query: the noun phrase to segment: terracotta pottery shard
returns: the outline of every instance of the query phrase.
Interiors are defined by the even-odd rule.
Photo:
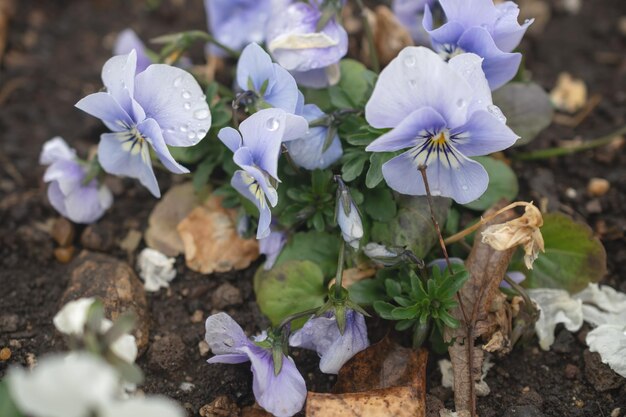
[[[425,385],[425,374],[427,358],[427,352],[423,350],[418,351],[400,346],[386,338],[356,355],[339,371],[338,380],[331,394],[326,394],[309,392],[307,398],[306,413],[307,417],[341,417],[345,416],[374,417],[424,417],[426,410]]]
[[[189,268],[195,271],[206,274],[247,268],[259,255],[258,243],[256,239],[242,239],[236,231],[236,210],[222,208],[221,203],[221,198],[212,195],[203,205],[194,209],[177,227],[178,232],[183,242],[186,263]]]
[[[69,284],[61,300],[61,306],[70,301],[85,297],[93,297],[101,299],[105,308],[105,316],[114,322],[119,315],[127,311],[133,311],[137,317],[137,325],[133,333],[136,338],[139,354],[143,353],[147,347],[149,332],[149,315],[147,301],[142,282],[138,278],[132,268],[126,263],[105,254],[83,251],[74,261]]]

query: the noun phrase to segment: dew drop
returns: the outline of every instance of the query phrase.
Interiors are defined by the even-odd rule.
[[[468,186],[466,185],[462,185],[462,190],[466,191],[468,190]]]
[[[463,99],[458,99],[456,103],[457,107],[461,108],[465,106],[467,104],[465,100]]]
[[[277,119],[273,117],[267,120],[266,125],[267,129],[271,131],[275,131],[279,128],[280,124],[279,120],[277,120]]]
[[[209,117],[210,113],[208,109],[201,109],[196,111],[195,111],[193,115],[195,119],[199,120],[203,120]]]
[[[191,104],[189,102],[185,102],[183,106],[185,110],[190,110],[191,108]]]
[[[202,94],[200,97],[201,102],[202,101],[205,101],[206,99],[206,95]]]
[[[404,62],[405,66],[410,67],[411,67],[415,66],[416,62],[416,58],[414,56],[410,55],[404,59]]]
[[[182,80],[183,82],[182,76],[180,76],[176,78],[173,83],[173,86],[177,88],[182,84]]]
[[[199,135],[197,136],[202,138],[206,136],[207,132],[207,131],[203,129],[199,129],[201,130],[198,130],[197,134]]]
[[[191,93],[189,91],[185,90],[184,89],[181,95],[183,99],[190,99],[191,97]]]
[[[411,79],[410,81],[409,79],[409,84],[412,88],[416,88],[418,83],[417,84],[417,80],[413,79]]]
[[[188,131],[188,127],[184,125],[181,125],[179,128],[180,131],[183,132],[183,133]]]
[[[190,131],[187,135],[188,139],[190,139],[191,140],[196,138],[196,133],[192,131]]]
[[[499,107],[495,105],[492,104],[487,107],[488,112],[490,113],[495,117],[502,123],[506,123],[507,119],[506,118]]]

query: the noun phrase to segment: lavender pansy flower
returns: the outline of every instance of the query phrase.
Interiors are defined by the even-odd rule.
[[[113,55],[125,55],[130,53],[135,49],[137,56],[136,74],[142,72],[146,69],[153,63],[151,58],[147,55],[147,49],[144,44],[132,29],[128,28],[119,33],[114,46],[113,51]]]
[[[295,139],[304,135],[308,127],[306,120],[300,116],[291,115],[280,109],[264,109],[254,114],[241,123],[238,131],[227,126],[219,131],[218,138],[234,153],[233,160],[242,169],[235,172],[231,181],[231,185],[246,198],[255,204],[259,211],[259,223],[257,233],[257,239],[266,238],[270,234],[271,212],[270,207],[276,206],[279,198],[274,185],[279,181],[277,172],[279,155],[282,141]]]
[[[342,232],[342,236],[346,243],[347,243],[355,249],[359,249],[359,242],[363,235],[363,228],[361,219],[356,205],[351,200],[349,210],[347,213],[342,204],[338,204],[337,213],[337,222]]]
[[[492,90],[496,89],[512,79],[516,74],[521,61],[521,53],[510,53],[518,45],[526,30],[533,20],[528,20],[521,26],[517,21],[519,10],[516,4],[509,1],[496,5],[490,0],[439,0],[446,17],[446,23],[437,29],[434,28],[432,13],[427,5],[425,9],[423,24],[430,36],[433,48],[447,59],[464,52],[474,53],[484,58],[482,66]]]
[[[294,113],[298,104],[299,94],[298,88],[296,82],[291,74],[279,65],[272,62],[271,58],[257,43],[252,43],[243,50],[237,66],[237,83],[242,90],[254,95],[252,101],[261,100],[269,104],[273,107],[282,109],[290,113]]]
[[[295,164],[308,170],[323,169],[327,168],[341,158],[343,151],[339,136],[335,133],[330,144],[326,150],[324,150],[330,127],[323,125],[312,126],[302,138],[288,142],[286,146],[290,156]],[[318,108],[315,104],[306,104],[303,108],[300,114],[310,123],[314,121],[323,119],[327,115]]]
[[[271,230],[269,235],[259,241],[259,252],[267,257],[264,266],[264,270],[269,270],[272,268],[281,252],[287,241],[286,232],[282,231]]]
[[[224,313],[219,313],[209,317],[206,322],[206,334],[205,339],[215,356],[209,359],[207,363],[220,363],[235,364],[250,361],[253,375],[253,393],[259,405],[269,412],[278,417],[288,417],[294,415],[302,409],[307,393],[305,382],[295,365],[292,358],[283,354],[281,371],[276,375],[274,371],[274,362],[271,350],[260,346],[256,342],[262,342],[262,340],[251,341],[247,338],[242,329],[231,317]]]
[[[44,181],[49,183],[47,194],[51,204],[60,214],[76,223],[90,224],[98,220],[112,204],[113,200],[112,192],[105,186],[100,184],[96,178],[84,184],[87,174],[85,166],[78,162],[75,151],[69,147],[61,137],[55,137],[45,143],[40,158],[40,164],[49,165],[44,175]]]
[[[208,25],[212,34],[219,42],[232,49],[238,51],[251,42],[262,43],[265,39],[265,28],[271,12],[272,0],[204,0],[205,8],[207,13]],[[216,55],[223,56],[225,52],[220,48],[211,44],[209,48],[210,52]]]
[[[489,177],[483,166],[467,157],[485,155],[508,148],[519,138],[505,123],[506,120],[499,109],[492,104],[491,92],[481,66],[482,59],[474,54],[464,54],[456,56],[446,63],[438,54],[424,47],[406,47],[381,73],[365,111],[367,121],[376,128],[394,128],[370,144],[365,150],[373,152],[392,152],[405,149],[408,150],[385,163],[382,168],[384,178],[389,186],[399,193],[411,195],[426,195],[425,188],[418,167],[426,166],[432,195],[450,197],[460,204],[470,203],[482,195],[487,188]]]
[[[315,317],[306,322],[304,326],[290,337],[290,346],[299,347],[316,351],[320,357],[320,369],[323,373],[332,374],[337,374],[343,365],[356,354],[369,346],[367,331],[363,315],[353,310],[346,310],[346,325],[343,336],[340,332],[335,315],[331,313],[321,317]]]
[[[510,271],[506,273],[506,274],[511,280],[518,284],[519,284],[525,280],[526,278],[525,274],[519,271]],[[510,284],[504,280],[500,283],[500,288],[512,289],[510,288],[512,288]]]
[[[422,23],[425,7],[427,5],[432,6],[437,0],[394,0],[392,4],[392,9],[399,22],[408,30],[417,45],[425,45],[429,43],[429,36],[424,28]]]
[[[323,15],[321,0],[312,0],[308,2],[293,2],[279,1],[274,5],[274,9],[267,28],[267,42],[269,51],[277,62],[283,67],[291,72],[299,83],[308,87],[319,88],[334,84],[339,81],[339,71],[337,65],[341,58],[346,55],[348,47],[348,35],[344,28],[336,21],[335,17],[331,17],[323,28],[318,33],[317,26]]]
[[[137,55],[134,49],[130,54],[113,57],[106,62],[102,71],[102,78],[107,91],[92,94],[84,98],[76,104],[78,108],[102,120],[113,133],[102,134],[98,150],[98,158],[104,170],[112,174],[136,178],[156,196],[160,198],[160,192],[151,162],[150,148],[152,148],[163,165],[173,173],[189,173],[187,169],[176,162],[170,153],[168,146],[186,147],[195,145],[205,136],[211,125],[211,114],[205,97],[196,80],[188,73],[181,69],[161,64],[150,65],[146,70],[136,75]]]

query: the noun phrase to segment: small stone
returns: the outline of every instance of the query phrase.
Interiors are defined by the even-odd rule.
[[[577,191],[573,188],[570,187],[565,190],[565,195],[570,199],[576,199],[578,194],[577,195]]]
[[[7,347],[3,347],[5,348],[0,349],[0,361],[7,361],[11,358],[12,354],[11,350]]]
[[[191,392],[195,387],[196,386],[192,383],[188,382],[182,382],[179,387],[180,390],[184,392]]]
[[[199,413],[201,417],[236,417],[240,415],[240,410],[236,403],[226,396],[222,395],[217,397],[216,399],[209,404],[207,404],[200,408]]]
[[[574,405],[578,408],[583,408],[585,404],[584,401],[580,400],[581,399],[574,398]]]
[[[74,227],[71,222],[61,216],[55,220],[51,231],[51,235],[56,242],[57,242],[59,246],[64,247],[69,246],[72,242],[75,236]]]
[[[619,417],[621,413],[621,408],[616,408],[611,411],[610,417]]]
[[[81,235],[81,244],[87,249],[95,251],[106,252],[111,250],[114,246],[114,240],[115,240],[111,225],[97,223],[87,226]]]
[[[602,392],[618,388],[624,383],[624,378],[623,378],[612,370],[606,364],[602,363],[599,353],[590,352],[587,348],[583,354],[585,365],[584,373],[586,378],[594,387],[598,391]]]
[[[602,206],[600,202],[597,198],[595,198],[591,200],[584,206],[589,214],[597,214],[602,212]]]
[[[29,353],[26,354],[26,363],[28,367],[28,368],[32,370],[37,364],[37,359],[34,353],[29,352]]]
[[[580,373],[580,369],[575,365],[571,364],[567,364],[565,368],[564,373],[566,378],[572,380],[578,378],[578,377]]]
[[[180,369],[185,359],[185,346],[180,336],[172,333],[168,333],[157,339],[155,338],[149,349],[148,354],[149,363],[155,368],[173,373]]]
[[[594,197],[599,197],[604,195],[610,190],[610,185],[609,181],[603,178],[593,178],[588,182],[587,190],[588,194]]]
[[[143,353],[147,347],[148,342],[150,318],[146,296],[142,283],[128,264],[108,255],[83,251],[74,262],[69,284],[61,300],[60,305],[64,305],[70,301],[86,297],[98,298],[103,301],[106,317],[114,322],[123,312],[132,311],[136,316],[137,322],[133,335],[135,336],[139,353]]]
[[[205,356],[209,354],[210,348],[207,342],[203,340],[198,343],[198,347],[200,355],[204,357]]]
[[[70,262],[72,260],[75,250],[74,246],[71,246],[67,247],[63,247],[55,248],[54,251],[54,255],[56,259],[59,263],[65,264]]]
[[[543,417],[544,415],[536,406],[530,405],[517,405],[508,408],[503,415],[503,417]]]
[[[211,300],[213,308],[216,309],[221,310],[228,306],[232,306],[242,304],[243,300],[241,292],[238,288],[229,283],[224,283],[218,287],[212,295]]]
[[[199,323],[203,321],[204,319],[204,312],[201,310],[196,310],[191,317],[191,322],[194,323]]]
[[[530,392],[530,387],[528,386],[526,386],[522,388],[522,393],[526,393]]]
[[[9,333],[17,331],[19,327],[19,316],[15,314],[5,314],[0,316],[0,328],[4,334],[4,332]]]

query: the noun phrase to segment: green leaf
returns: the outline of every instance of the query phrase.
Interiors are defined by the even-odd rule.
[[[355,283],[349,287],[349,294],[352,301],[360,305],[372,305],[375,301],[385,299],[387,299],[385,287],[382,281],[377,279],[365,279]]]
[[[202,159],[207,153],[211,146],[211,137],[207,137],[194,146],[186,147],[169,147],[170,152],[174,159],[179,162],[185,164],[189,164],[196,163]]]
[[[362,173],[364,166],[365,162],[369,160],[369,154],[361,150],[357,149],[352,149],[345,152],[342,161],[343,165],[342,168],[342,179],[347,182],[353,181],[355,179]]]
[[[8,385],[7,381],[0,381],[0,416],[5,417],[24,417],[24,415],[18,410],[11,397],[9,392]]]
[[[326,294],[326,289],[324,285],[324,277],[322,271],[315,263],[305,260],[290,260],[274,266],[271,270],[267,271],[262,267],[258,269],[254,277],[254,288],[257,302],[262,313],[268,317],[273,325],[277,325],[288,316],[302,311],[323,305]],[[301,327],[308,318],[304,318],[293,322],[292,327]]]
[[[402,292],[402,289],[400,283],[399,283],[393,279],[386,279],[384,282],[385,287],[387,295],[392,298],[395,297],[400,296]]]
[[[485,193],[475,201],[464,205],[466,207],[473,210],[482,211],[486,210],[492,206],[501,199],[505,199],[512,202],[517,196],[519,191],[519,186],[517,177],[511,168],[503,162],[490,157],[474,157],[473,159],[480,163],[486,170],[489,176],[489,184]]]
[[[394,320],[402,320],[415,319],[418,315],[418,307],[414,305],[415,306],[403,307],[398,307],[394,308],[391,312],[391,316],[392,316]]]
[[[397,206],[390,190],[386,188],[379,188],[368,191],[364,200],[363,206],[366,213],[371,216],[374,220],[382,222],[387,222],[393,219],[397,213]]]
[[[193,175],[192,182],[195,190],[199,190],[206,185],[209,181],[211,175],[218,164],[221,160],[220,156],[216,156],[215,154],[209,154],[197,167]]]
[[[391,246],[409,247],[419,258],[424,258],[439,240],[431,220],[429,208],[426,197],[414,197],[402,196],[398,201],[399,208],[396,216],[391,221],[384,223],[376,222],[372,228],[372,241],[379,242]],[[434,210],[438,221],[441,225],[445,220],[451,203],[450,199],[439,197],[433,197]]]
[[[337,86],[330,88],[331,102],[338,108],[353,108],[363,106],[366,100],[366,93],[368,92],[370,79],[366,74],[370,71],[361,63],[355,60],[349,59],[343,59],[340,63],[341,78]],[[340,89],[342,94],[332,93]]]
[[[395,306],[389,303],[384,301],[378,300],[373,303],[373,305],[374,309],[381,318],[388,320],[392,320],[394,319],[392,315],[392,310],[396,308]]]
[[[295,233],[285,247],[277,259],[274,268],[288,261],[295,260],[308,260],[313,262],[319,266],[323,273],[324,277],[333,277],[336,271],[339,247],[339,239],[338,235],[321,232],[311,231],[305,232]]]
[[[366,177],[366,186],[369,188],[373,188],[377,186],[383,179],[382,169],[382,165],[392,158],[394,155],[394,153],[382,153],[378,152],[376,153],[372,153],[370,157],[370,166],[367,172]]]
[[[542,130],[549,126],[553,118],[554,110],[548,94],[537,83],[530,83],[512,82],[500,88],[493,93],[493,98],[494,104],[498,106],[507,118],[507,124],[515,133],[522,138],[517,141],[516,145],[523,145],[528,143],[534,139]]]
[[[579,292],[590,283],[599,282],[607,272],[606,257],[606,252],[601,242],[593,236],[593,232],[588,225],[576,222],[569,217],[559,213],[544,214],[544,224],[541,230],[545,244],[545,253],[541,253],[533,265],[533,269],[526,272],[527,278],[523,283],[526,287],[535,288],[561,288],[573,293]],[[523,264],[516,266],[510,269],[524,270]]]

